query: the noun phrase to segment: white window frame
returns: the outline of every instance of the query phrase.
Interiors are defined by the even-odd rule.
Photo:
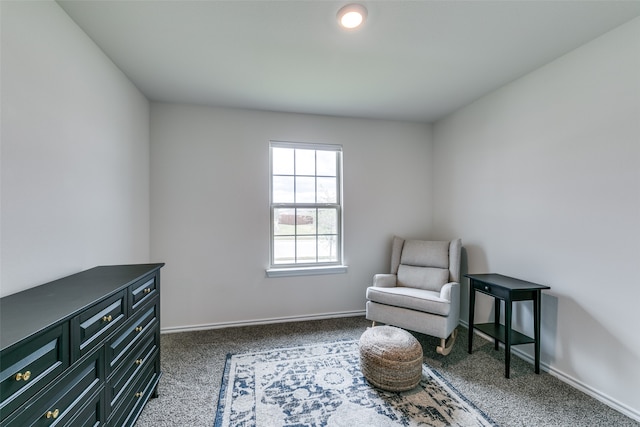
[[[270,246],[269,267],[266,272],[268,277],[346,273],[347,269],[343,262],[343,246],[344,238],[343,227],[342,170],[343,162],[341,145],[282,141],[271,140],[269,148],[269,190],[270,212]],[[322,262],[279,264],[274,264],[275,222],[274,213],[276,209],[288,208],[292,209],[319,208],[328,207],[337,209],[337,260],[333,262]],[[331,151],[336,153],[336,179],[337,203],[273,203],[273,148],[286,148],[322,151]]]

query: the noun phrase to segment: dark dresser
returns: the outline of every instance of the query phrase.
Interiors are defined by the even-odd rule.
[[[164,263],[152,264],[101,266],[5,297],[0,299],[0,427],[50,426],[133,426],[149,397],[156,396],[160,375],[160,270]]]

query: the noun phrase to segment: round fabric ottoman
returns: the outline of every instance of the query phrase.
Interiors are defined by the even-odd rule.
[[[422,376],[422,362],[423,354],[421,345],[410,333],[400,328],[389,326],[379,326],[367,329],[360,338],[359,342],[360,364],[364,377],[374,386],[385,390],[394,392],[410,390],[419,384]]]

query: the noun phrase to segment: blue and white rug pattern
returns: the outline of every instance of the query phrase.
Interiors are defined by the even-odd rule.
[[[423,364],[423,378],[415,389],[402,393],[387,392],[376,388],[367,383],[360,370],[358,346],[358,341],[341,341],[314,345],[277,349],[262,352],[231,355],[227,357],[214,427],[263,427],[370,426],[374,427],[399,426],[496,426],[496,424],[453,388],[434,370]]]

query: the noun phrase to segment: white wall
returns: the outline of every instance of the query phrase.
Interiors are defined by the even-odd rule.
[[[153,258],[168,263],[163,270],[162,326],[164,330],[331,315],[363,313],[366,290],[374,273],[388,270],[391,239],[394,233],[406,236],[424,236],[431,228],[431,208],[430,127],[426,125],[293,114],[275,113],[153,103],[151,109],[151,247]],[[342,144],[344,160],[344,191],[345,261],[350,266],[347,274],[279,278],[265,278],[269,257],[269,139],[276,140]]]
[[[636,19],[434,124],[434,228],[447,235],[458,234],[464,239],[469,273],[497,272],[552,286],[543,299],[542,362],[554,371],[624,411],[640,420],[640,342],[637,329],[639,292],[637,272],[640,250],[640,19]],[[518,329],[531,333],[531,303],[521,305],[517,317]],[[485,297],[475,321],[487,321],[492,318],[490,302]],[[466,321],[468,305],[468,282],[464,280],[462,313]],[[520,348],[532,355],[532,345]]]
[[[2,87],[1,174],[1,220],[0,293],[6,295],[97,265],[124,263],[147,262],[149,255],[149,103],[141,94],[54,1],[19,2],[1,1],[1,83]]]

